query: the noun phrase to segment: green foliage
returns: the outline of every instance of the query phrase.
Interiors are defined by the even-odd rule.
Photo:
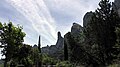
[[[9,24],[3,23],[5,24],[0,23],[0,39],[1,37],[0,41],[1,45],[0,46],[4,48],[2,51],[2,54],[5,55],[5,64],[6,66],[6,62],[11,60],[17,52],[22,44],[22,42],[25,40],[23,38],[25,37],[25,33],[23,32],[22,31],[22,27],[20,26],[15,27],[12,23],[12,22],[7,23]]]
[[[18,62],[18,64],[22,64],[26,66],[26,65],[30,65],[34,63],[33,62],[30,56],[31,56],[32,48],[31,46],[25,44],[22,46],[21,47],[18,52],[15,56],[15,58],[17,61],[15,62]],[[12,60],[15,61],[14,59]]]
[[[64,59],[65,61],[68,60],[68,49],[67,44],[64,38]]]
[[[39,54],[39,49],[37,48],[32,48],[31,57],[32,61],[33,59],[34,64],[37,64],[37,62],[41,61],[42,58],[40,52]]]
[[[74,55],[73,51],[74,51],[75,44],[76,44],[70,32],[69,32],[65,35],[66,41],[65,40],[66,43],[64,44],[67,44],[69,57],[69,60],[72,61],[74,60],[73,55]]]
[[[117,50],[114,51],[115,54],[113,55],[115,56],[117,61],[119,61],[120,59],[120,27],[116,27],[116,32],[115,30],[117,37],[116,41],[117,41],[116,45],[113,47]]]
[[[82,49],[84,49],[82,45],[75,41],[74,36],[73,38],[73,34],[72,36],[70,32],[68,32],[65,36],[65,44],[67,44],[68,52],[68,60],[73,63],[80,63],[81,62],[82,64],[83,60],[80,59],[83,59],[84,55],[84,52],[87,52]],[[84,57],[84,59],[85,59],[85,58]]]
[[[51,57],[46,54],[43,54],[42,57],[42,63],[45,65],[52,64],[50,65],[54,65],[59,61]]]
[[[0,67],[4,67],[4,64],[0,64]]]
[[[72,64],[68,61],[63,61],[58,63],[57,62],[56,67],[74,67],[73,64]]]
[[[117,44],[120,45],[120,27],[116,27],[116,32],[115,30],[117,37]]]
[[[107,67],[120,67],[120,64],[112,64]]]
[[[118,15],[113,9],[112,4],[108,1],[110,0],[101,0],[99,4],[100,8],[99,8],[94,12],[93,13],[92,19],[90,23],[88,25],[84,33],[85,33],[86,39],[89,39],[87,40],[87,44],[86,48],[88,48],[87,50],[91,56],[94,56],[92,57],[96,60],[92,62],[94,62],[98,64],[99,65],[107,65],[113,63],[114,59],[117,58],[117,54],[116,53],[120,54],[118,53],[120,52],[116,50],[118,50],[116,47],[116,41],[117,37],[115,31],[117,29],[115,29],[118,24],[119,24],[120,20],[119,16]]]

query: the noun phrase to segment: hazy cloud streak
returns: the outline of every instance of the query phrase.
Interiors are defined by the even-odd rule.
[[[56,39],[56,32],[55,28],[56,30],[56,25],[54,20],[51,16],[50,13],[43,0],[7,0],[7,2],[8,2],[22,14],[30,21],[32,22],[32,25],[33,27],[37,32],[38,33],[45,39],[47,40],[46,43],[47,41],[51,44],[55,44],[54,43]]]

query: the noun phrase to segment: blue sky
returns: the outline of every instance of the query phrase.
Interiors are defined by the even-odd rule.
[[[56,43],[57,39],[57,32],[60,31],[62,35],[62,36],[69,31],[70,31],[73,21],[74,22],[78,23],[82,25],[83,23],[83,16],[84,16],[86,12],[93,11],[98,7],[98,4],[100,0],[0,0],[0,22],[4,23],[5,22],[7,23],[9,20],[13,22],[13,24],[17,25],[18,24],[22,26],[23,26],[23,30],[26,34],[26,36],[24,40],[24,43],[28,44],[33,45],[38,43],[38,36],[41,35],[41,42],[42,46],[50,45],[54,45]],[[109,0],[112,1],[114,0]]]

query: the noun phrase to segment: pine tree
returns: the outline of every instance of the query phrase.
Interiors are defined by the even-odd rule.
[[[91,33],[93,34],[95,39],[94,42],[97,46],[98,44],[98,48],[97,48],[98,50],[97,55],[98,53],[98,57],[101,61],[100,62],[104,65],[112,63],[113,59],[114,59],[112,51],[114,50],[114,47],[116,43],[116,40],[117,36],[116,38],[115,28],[118,24],[119,23],[119,19],[120,19],[118,15],[113,9],[112,4],[108,1],[110,0],[101,0],[99,4],[100,8],[98,8],[94,13],[93,11],[93,15],[90,25],[91,29],[95,32]]]

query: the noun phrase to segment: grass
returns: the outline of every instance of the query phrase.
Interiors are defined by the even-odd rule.
[[[0,67],[4,67],[4,65],[2,64],[0,64]]]

